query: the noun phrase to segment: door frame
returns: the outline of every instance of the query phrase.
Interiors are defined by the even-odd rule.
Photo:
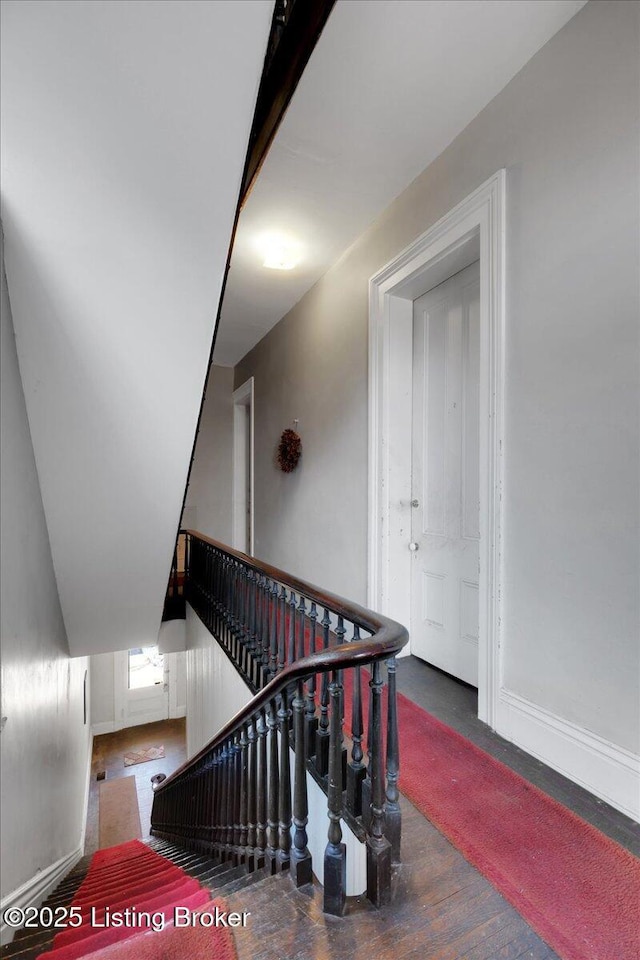
[[[479,257],[480,263],[480,524],[478,717],[494,728],[497,722],[504,649],[501,642],[503,512],[505,329],[505,212],[506,172],[502,168],[373,276],[369,286],[369,444],[368,605],[401,622],[410,623],[411,555],[408,549],[411,527],[411,479],[413,300]]]
[[[254,377],[252,376],[233,392],[233,469],[232,492],[232,546],[253,557],[255,540],[254,527]],[[249,473],[250,508],[249,523],[249,533],[250,543],[246,543],[247,524],[246,520],[247,506],[246,498],[247,484],[247,469]],[[246,449],[247,407],[249,412],[249,463],[246,462]]]

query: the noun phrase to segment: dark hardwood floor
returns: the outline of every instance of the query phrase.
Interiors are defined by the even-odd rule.
[[[246,927],[235,932],[239,960],[440,960],[558,960],[557,956],[477,870],[406,800],[401,801],[403,821],[402,864],[395,874],[393,903],[377,911],[365,898],[349,899],[346,917],[336,918],[322,913],[322,890],[316,883],[296,890],[287,876],[279,879],[277,891],[271,881],[224,897],[230,909],[252,911]]]
[[[296,890],[287,876],[262,879],[250,889],[224,894],[229,909],[251,911],[247,927],[235,930],[239,960],[459,960],[558,960],[557,956],[479,872],[403,797],[402,865],[394,873],[394,903],[378,911],[363,898],[351,898],[345,918],[329,917],[322,912],[322,889],[315,883]],[[398,661],[398,685],[401,692],[632,851],[640,850],[640,830],[637,824],[495,734],[477,719],[477,691],[411,657]],[[105,768],[108,777],[136,775],[144,836],[148,835],[151,794],[150,776],[157,772],[171,773],[185,758],[184,721],[167,721],[95,738],[93,768],[87,835],[87,853],[95,849],[97,840],[97,771]],[[124,768],[124,751],[161,742],[165,745],[166,759]]]
[[[322,891],[316,884],[296,890],[291,886],[276,893],[272,883],[258,884],[248,897],[243,891],[225,898],[233,910],[249,909],[252,913],[248,926],[236,932],[239,960],[459,960],[553,960],[558,957],[476,869],[403,797],[402,865],[395,874],[393,904],[377,911],[363,898],[350,900],[346,918],[327,917],[322,911]],[[490,731],[477,717],[477,691],[412,657],[399,661],[398,684],[401,692],[632,851],[638,851],[639,825]]]
[[[636,855],[640,857],[640,828],[638,824],[589,792],[495,733],[477,718],[477,690],[455,679],[411,655],[398,660],[397,681],[400,692],[561,803]]]

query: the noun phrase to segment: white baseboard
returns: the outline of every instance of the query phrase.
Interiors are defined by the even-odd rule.
[[[640,821],[640,756],[614,744],[583,728],[554,714],[513,692],[503,688],[500,693],[496,732],[636,821]]]
[[[114,720],[110,720],[92,724],[91,731],[93,737],[104,734],[115,732],[118,728]]]
[[[73,851],[37,874],[3,899],[0,904],[0,915],[4,918],[5,911],[10,908],[19,908],[24,910],[28,907],[40,905],[81,858],[84,852],[80,846]],[[11,941],[16,931],[3,922],[0,927],[0,943],[5,944]]]

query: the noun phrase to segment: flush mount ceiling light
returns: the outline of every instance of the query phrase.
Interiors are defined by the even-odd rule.
[[[263,266],[270,269],[283,270],[291,270],[300,262],[302,254],[300,244],[290,236],[280,233],[266,233],[259,237],[257,243],[258,249],[263,259]]]

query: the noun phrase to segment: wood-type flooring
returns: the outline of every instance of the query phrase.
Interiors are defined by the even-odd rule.
[[[225,896],[229,909],[251,911],[246,928],[236,930],[237,960],[553,960],[557,956],[478,871],[403,797],[402,865],[394,872],[394,899],[391,905],[377,911],[363,898],[350,898],[345,918],[329,917],[322,912],[322,890],[316,883],[296,890],[288,877],[273,878]],[[411,656],[398,661],[398,685],[401,692],[635,853],[640,852],[640,831],[637,824],[495,734],[477,719],[477,692]],[[152,796],[150,776],[158,771],[169,773],[185,760],[184,721],[167,721],[96,737],[87,836],[87,853],[97,839],[97,771],[105,768],[109,777],[135,772],[138,785],[143,836],[147,836]],[[125,769],[122,760],[125,751],[153,744],[165,743],[166,759]]]

